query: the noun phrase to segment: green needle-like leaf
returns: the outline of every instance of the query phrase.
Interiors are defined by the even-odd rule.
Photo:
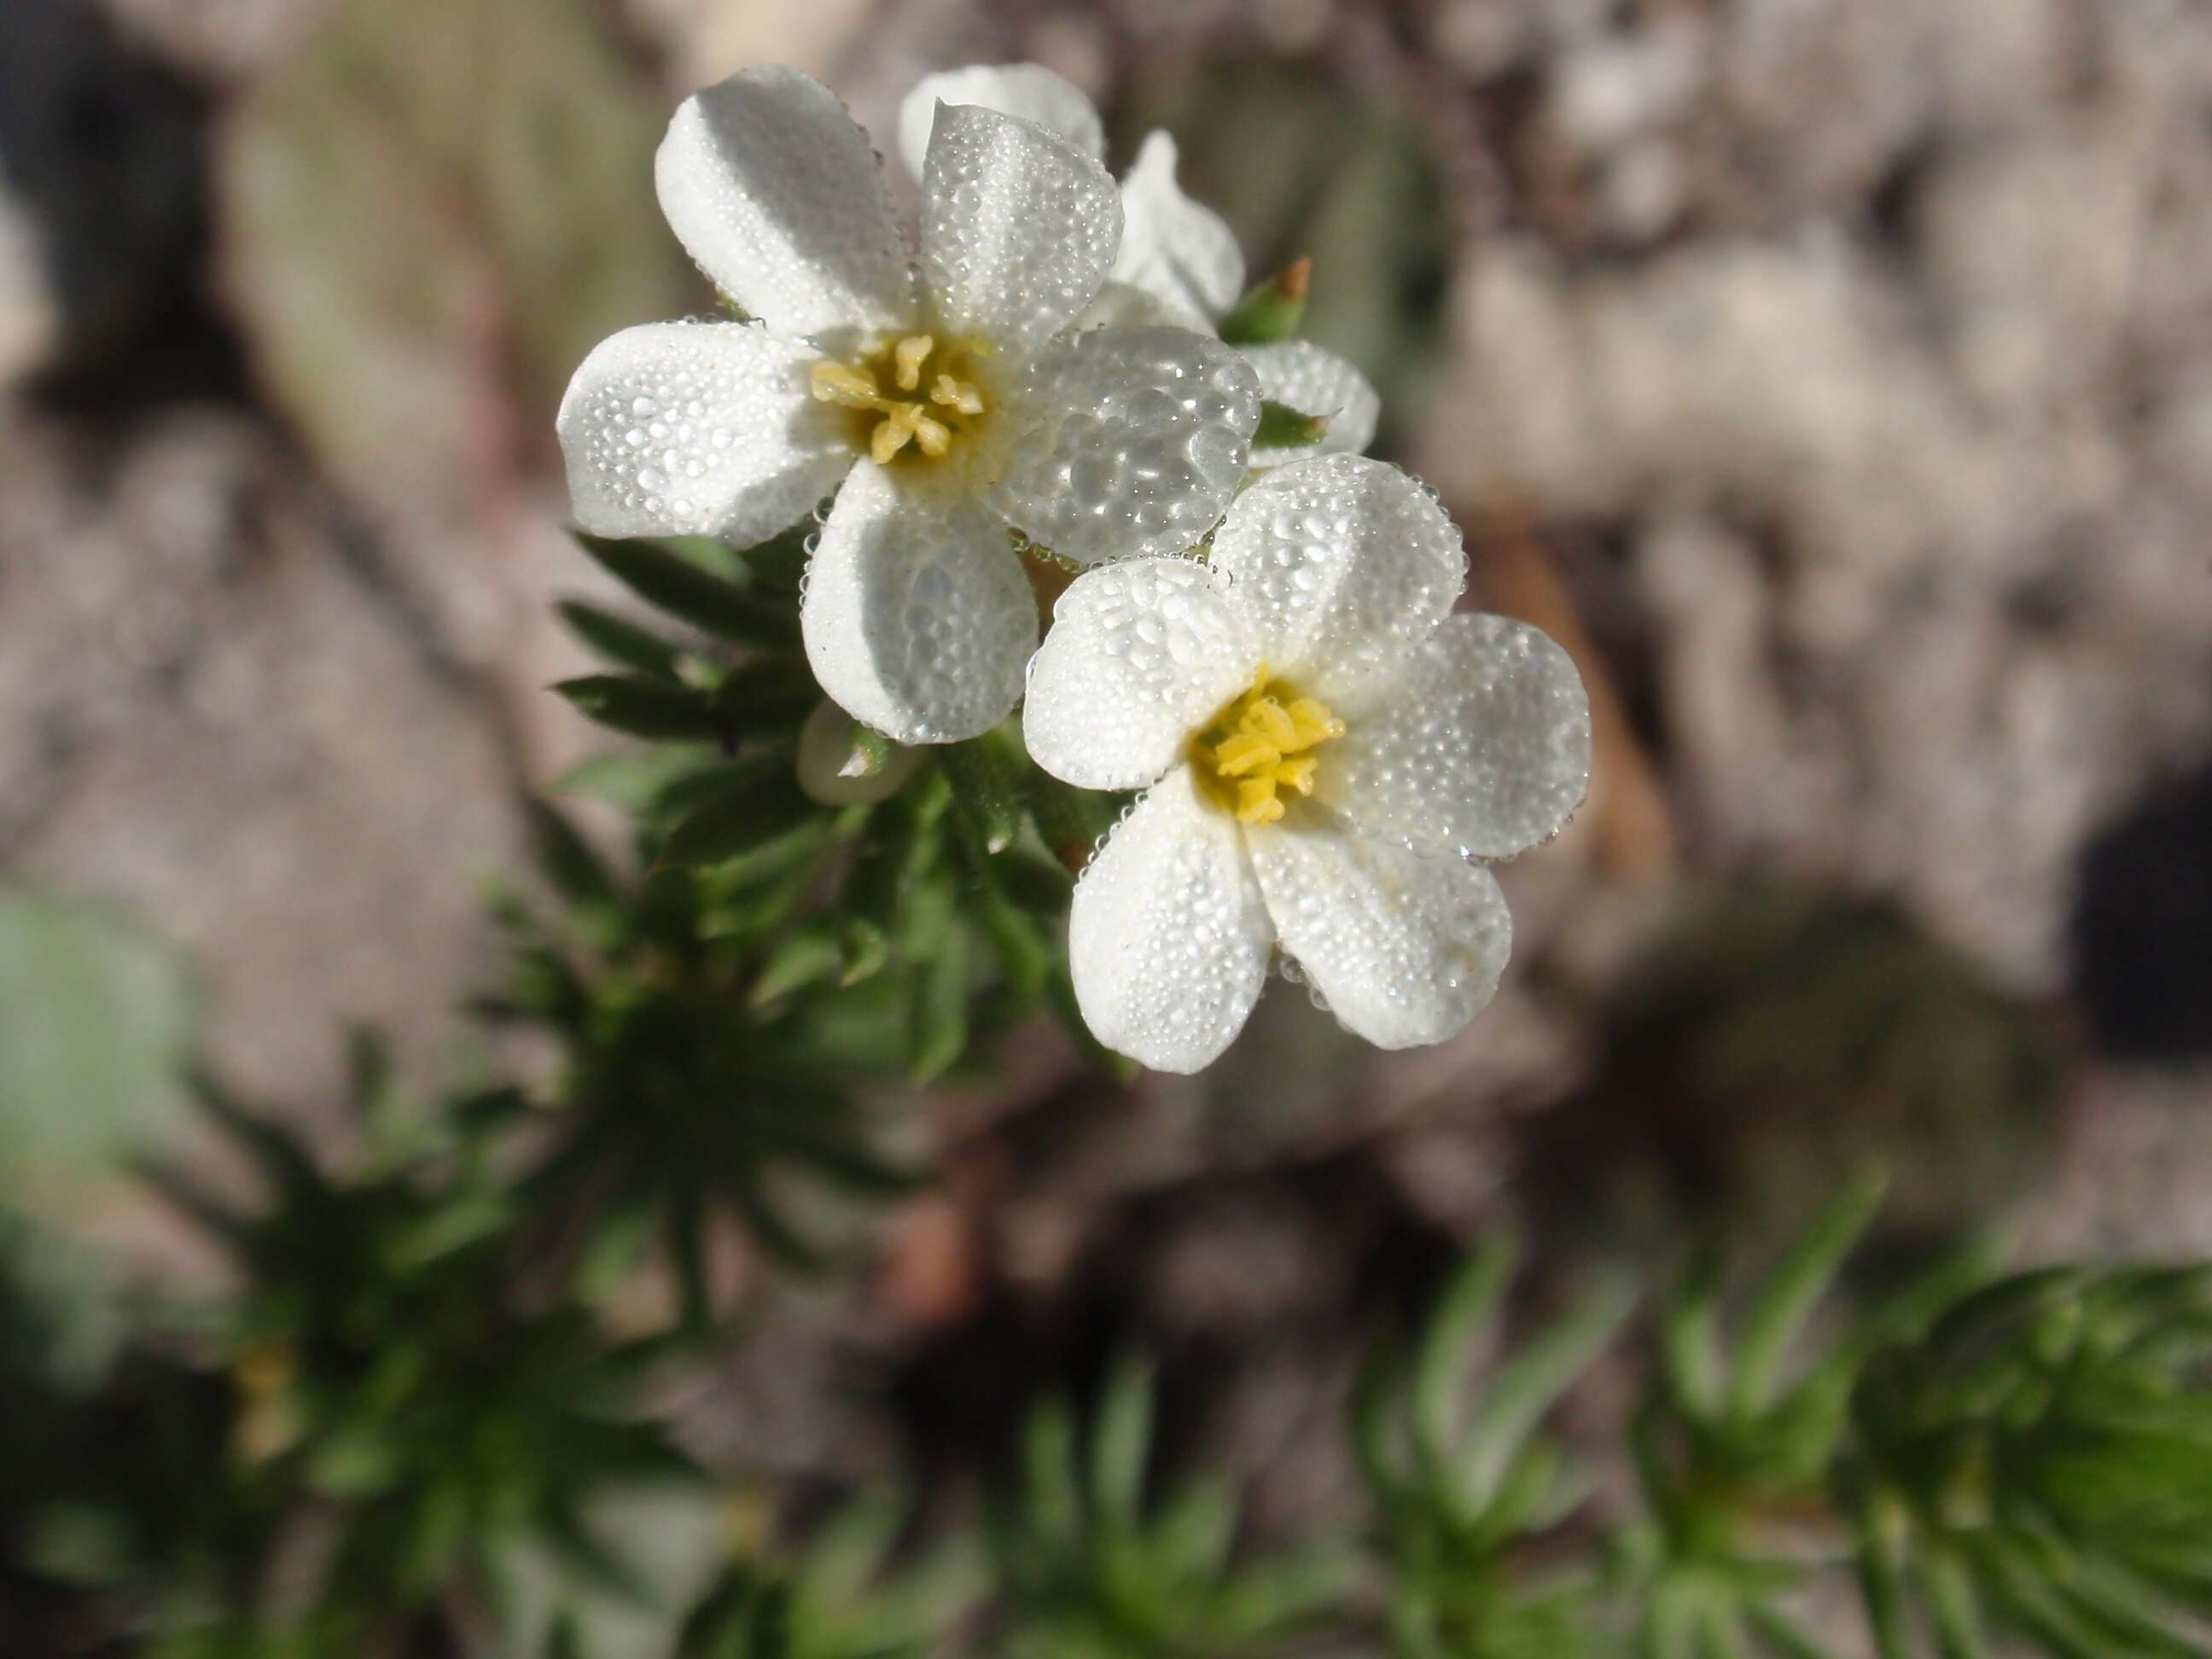
[[[1880,1207],[1884,1183],[1868,1178],[1854,1184],[1822,1212],[1773,1272],[1746,1319],[1732,1382],[1731,1408],[1747,1417],[1771,1405],[1780,1385],[1782,1368],[1792,1342]]]
[[[699,691],[643,676],[602,674],[577,678],[558,683],[552,688],[593,721],[614,730],[644,738],[703,739],[718,736],[721,729],[708,696]]]
[[[737,643],[760,647],[788,649],[797,637],[796,613],[758,599],[740,586],[710,573],[696,563],[652,542],[611,539],[577,532],[577,544],[599,564],[635,592],[662,610],[706,631]]]
[[[1510,1236],[1499,1235],[1486,1241],[1451,1281],[1430,1318],[1414,1360],[1412,1396],[1413,1428],[1426,1463],[1439,1470],[1446,1466],[1458,1437],[1462,1407],[1474,1361],[1475,1338],[1492,1316],[1517,1264],[1518,1245]]]
[[[589,603],[574,599],[559,602],[556,609],[583,642],[611,664],[674,684],[681,684],[679,648],[648,629]]]
[[[1614,1284],[1589,1293],[1560,1320],[1522,1347],[1491,1380],[1457,1453],[1460,1491],[1473,1509],[1480,1509],[1496,1496],[1504,1476],[1541,1418],[1612,1340],[1633,1304],[1633,1292],[1625,1285]]]
[[[1141,1504],[1145,1474],[1151,1445],[1153,1383],[1150,1368],[1133,1358],[1123,1358],[1112,1368],[1103,1390],[1091,1442],[1091,1485],[1096,1519],[1100,1525],[1130,1529],[1137,1525]]]

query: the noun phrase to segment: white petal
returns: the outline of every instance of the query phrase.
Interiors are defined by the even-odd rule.
[[[1255,465],[1273,466],[1314,454],[1363,453],[1373,439],[1380,406],[1378,395],[1365,377],[1348,361],[1310,341],[1289,340],[1241,348],[1256,374],[1262,398],[1307,415],[1325,417],[1328,425],[1321,441],[1310,446],[1257,450],[1254,455]]]
[[[978,337],[1003,353],[1032,350],[1070,324],[1092,300],[1107,274],[1121,235],[1121,210],[1112,180],[1099,161],[1042,127],[978,106],[946,105],[939,111],[924,168],[921,261],[938,324],[951,336]]]
[[[1369,694],[1393,679],[1454,605],[1463,583],[1467,562],[1458,532],[1425,488],[1395,467],[1364,457],[1325,454],[1269,471],[1237,498],[1213,544],[1211,563],[1231,575],[1256,623],[1261,653],[1273,671],[1349,714],[1364,707]]]
[[[1219,1055],[1242,1028],[1262,988],[1272,940],[1267,918],[1237,821],[1200,801],[1187,767],[1179,767],[1146,795],[1114,831],[1075,889],[1070,913],[1069,958],[1075,994],[1086,1023],[1103,1044],[1158,1070],[1183,1073],[1200,1071]]]
[[[1257,661],[1223,580],[1200,563],[1176,557],[1125,561],[1087,573],[1066,589],[1055,607],[1053,624],[1030,668],[1023,727],[1028,752],[1046,771],[1079,787],[1104,790],[1133,789],[1151,783],[1176,762],[1189,735],[1250,682]]]
[[[1034,593],[1000,523],[965,495],[902,486],[890,470],[863,458],[840,491],[807,572],[800,617],[807,654],[823,691],[854,717],[903,744],[945,743],[972,738],[1003,720],[1021,696],[1024,665],[1037,643]]]
[[[916,179],[921,178],[938,104],[980,106],[1030,121],[1060,136],[1082,152],[1103,162],[1106,149],[1100,117],[1086,94],[1063,76],[1046,67],[1032,64],[970,66],[926,76],[903,100],[898,118],[901,155]]]
[[[1346,1027],[1382,1048],[1397,1048],[1437,1042],[1455,1034],[1492,999],[1510,951],[1510,920],[1502,895],[1487,869],[1453,856],[1424,858],[1400,846],[1329,829],[1267,826],[1248,831],[1252,860],[1279,939]]]
[[[1220,217],[1184,194],[1176,181],[1177,149],[1172,137],[1162,130],[1147,136],[1121,187],[1125,223],[1121,244],[1112,269],[1113,276],[1152,294],[1187,325],[1212,331],[1216,321],[1242,297],[1246,266],[1233,233]]]
[[[848,434],[835,411],[808,395],[809,349],[751,325],[672,323],[633,327],[603,341],[575,371],[556,418],[576,518],[586,529],[611,537],[679,532],[718,536],[740,544],[761,541],[803,519],[834,489],[854,459]]]
[[[1191,326],[1188,318],[1146,291],[1122,282],[1109,279],[1103,284],[1095,298],[1071,326],[1074,331],[1110,326],[1163,326],[1182,328]],[[1211,327],[1200,327],[1197,331],[1211,334]]]
[[[1469,613],[1447,617],[1401,681],[1395,701],[1352,723],[1345,738],[1328,749],[1316,773],[1316,795],[1376,834],[1401,837],[1426,851],[1457,849],[1484,858],[1507,858],[1557,833],[1584,796],[1589,777],[1591,735],[1589,702],[1580,677],[1568,654],[1541,631],[1505,617]]]
[[[808,337],[841,329],[878,334],[908,325],[914,313],[911,272],[884,195],[881,167],[866,137],[830,91],[794,69],[767,67],[742,71],[685,100],[672,119],[656,160],[656,179],[663,212],[680,241],[708,276],[745,310],[780,333]]]
[[[1238,354],[1214,339],[1176,328],[1109,328],[1072,334],[1040,356],[1004,413],[1010,429],[1000,476],[987,489],[988,499],[1032,538],[1079,562],[1188,550],[1215,524],[1243,477],[1260,411],[1256,380]]]

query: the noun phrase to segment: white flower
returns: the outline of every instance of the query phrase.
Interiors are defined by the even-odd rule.
[[[1150,790],[1111,835],[1076,887],[1070,921],[1071,969],[1084,1017],[1103,1043],[1158,1069],[1195,1072],[1216,1058],[1244,1024],[1278,941],[1349,1029],[1388,1048],[1436,1042],[1458,1031],[1491,998],[1510,950],[1510,919],[1495,880],[1477,860],[1504,859],[1557,833],[1585,792],[1590,725],[1585,690],[1568,656],[1540,631],[1499,617],[1450,613],[1466,571],[1459,535],[1423,487],[1391,466],[1362,458],[1331,454],[1271,471],[1238,497],[1215,537],[1209,562],[1146,557],[1085,574],[1067,589],[1031,669],[1024,722],[1029,751],[1049,773],[1083,787]]]
[[[1246,290],[1247,268],[1233,234],[1219,216],[1185,195],[1176,181],[1177,149],[1171,135],[1158,129],[1147,135],[1120,187],[1125,226],[1109,283],[1084,321],[1165,321],[1211,334]],[[1103,161],[1105,150],[1101,118],[1083,93],[1054,71],[1036,64],[966,67],[925,77],[907,97],[901,111],[898,136],[905,161],[919,177],[939,106],[990,107],[1054,130],[1085,154]],[[1359,453],[1372,441],[1379,410],[1378,396],[1364,375],[1349,362],[1310,342],[1294,339],[1239,348],[1257,376],[1262,398],[1328,422],[1322,438],[1310,446],[1274,447],[1254,452],[1254,466],[1277,465],[1317,453]]]
[[[1244,473],[1260,404],[1252,372],[1231,349],[1196,332],[1159,325],[1069,331],[1104,283],[1120,244],[1121,210],[1113,181],[1093,156],[1036,124],[975,106],[944,111],[926,152],[917,271],[890,213],[870,142],[830,91],[795,70],[748,70],[686,100],[657,155],[657,191],[670,226],[705,272],[753,321],[637,326],[604,342],[576,371],[557,420],[578,520],[613,537],[687,532],[753,543],[791,526],[837,491],[809,570],[801,618],[809,658],[825,691],[848,712],[902,743],[942,743],[975,736],[1012,710],[1036,636],[1036,606],[1008,526],[1081,563],[1188,547],[1217,520]]]

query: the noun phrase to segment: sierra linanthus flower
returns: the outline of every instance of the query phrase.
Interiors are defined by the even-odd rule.
[[[1539,629],[1499,617],[1451,613],[1467,569],[1459,534],[1431,495],[1396,468],[1360,457],[1329,454],[1270,471],[1238,496],[1214,538],[1208,560],[1148,556],[1086,573],[1066,590],[1030,670],[1024,734],[1036,763],[1068,783],[1103,791],[1150,787],[1095,855],[1074,891],[1069,960],[1082,1015],[1103,1043],[1161,1071],[1196,1072],[1215,1059],[1244,1025],[1278,943],[1349,1030],[1386,1048],[1434,1043],[1456,1033],[1492,997],[1510,951],[1510,918],[1485,860],[1508,858],[1558,833],[1585,793],[1591,755],[1589,702],[1572,661]]]
[[[684,101],[656,158],[657,192],[670,226],[698,264],[749,320],[634,326],[602,343],[576,371],[557,419],[577,520],[610,537],[693,533],[756,543],[799,521],[836,491],[809,568],[800,618],[808,656],[824,691],[851,714],[904,744],[975,737],[1012,711],[1037,635],[1036,606],[1010,529],[1079,564],[1187,548],[1218,520],[1246,470],[1261,403],[1254,373],[1232,349],[1199,332],[1168,325],[1072,327],[1097,299],[1120,249],[1123,214],[1115,185],[1094,155],[1030,120],[973,106],[937,111],[924,158],[918,251],[909,256],[868,140],[831,92],[796,70],[746,70]]]
[[[1119,188],[1125,226],[1109,279],[1085,320],[1153,321],[1212,333],[1245,293],[1248,269],[1234,234],[1222,218],[1182,191],[1177,178],[1178,149],[1170,134],[1157,129],[1146,136]],[[1031,64],[959,68],[926,77],[906,96],[899,118],[900,148],[908,167],[920,177],[939,106],[975,106],[995,109],[1055,131],[1080,151],[1103,162],[1106,148],[1099,113],[1080,90],[1053,70]],[[1350,362],[1308,340],[1288,339],[1237,348],[1255,373],[1262,398],[1326,422],[1322,435],[1314,443],[1265,447],[1253,452],[1255,467],[1278,465],[1317,453],[1362,453],[1374,437],[1380,401],[1369,380]]]

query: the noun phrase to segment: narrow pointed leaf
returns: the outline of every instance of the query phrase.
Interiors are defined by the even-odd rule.
[[[611,539],[578,532],[575,538],[583,550],[633,592],[660,609],[708,632],[736,642],[759,647],[787,647],[797,636],[796,616],[752,596],[738,585],[716,575],[677,553],[650,542]]]

